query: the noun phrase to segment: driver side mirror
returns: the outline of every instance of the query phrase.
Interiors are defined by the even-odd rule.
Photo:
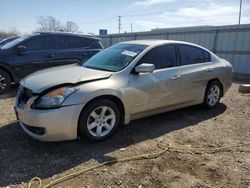
[[[19,54],[26,52],[26,47],[24,46],[19,46],[16,48],[16,52]]]
[[[135,67],[135,72],[138,73],[151,73],[155,70],[155,66],[152,64],[148,64],[145,63],[141,64]]]

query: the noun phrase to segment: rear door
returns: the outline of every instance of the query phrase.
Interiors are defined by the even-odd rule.
[[[177,65],[176,49],[175,45],[163,45],[165,46],[160,46],[153,49],[146,54],[142,58],[137,65],[144,63],[149,63],[155,65],[155,71],[152,73],[148,73],[136,75],[137,74],[131,74],[129,80],[129,85],[134,86],[136,93],[132,96],[133,101],[132,108],[134,114],[141,112],[152,110],[172,105],[178,103],[179,97],[179,93],[178,93],[180,85],[179,69]]]
[[[84,60],[88,58],[92,53],[90,49],[90,47],[93,41],[92,40],[87,38],[74,36],[66,35],[57,35],[55,41],[55,58],[56,60],[58,65],[73,64],[77,63],[78,64],[79,64]]]
[[[19,78],[23,78],[27,75],[36,71],[48,67],[45,65],[51,64],[51,62],[53,62],[54,53],[53,48],[54,48],[54,44],[53,37],[50,35],[37,35],[35,36],[30,38],[24,41],[17,46],[24,46],[26,47],[26,51],[21,53],[16,53],[16,57],[14,58],[13,58],[15,70]]]
[[[178,45],[179,52],[181,65],[180,64],[181,78],[181,90],[180,92],[182,96],[181,99],[186,101],[184,102],[190,102],[194,101],[201,102],[203,101],[205,91],[207,82],[211,78],[213,69],[210,54],[206,51],[200,48],[194,46],[188,45]]]

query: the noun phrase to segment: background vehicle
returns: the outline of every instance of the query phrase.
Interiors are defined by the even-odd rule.
[[[22,127],[28,134],[37,139],[48,141],[76,139],[78,135],[94,140],[102,140],[108,138],[117,129],[120,124],[127,124],[132,120],[155,114],[202,103],[209,108],[213,108],[219,103],[220,99],[227,91],[231,85],[232,77],[232,66],[226,61],[218,57],[211,52],[204,48],[194,44],[184,42],[172,41],[138,41],[126,42],[114,45],[97,54],[91,58],[82,66],[64,67],[37,72],[21,81],[19,91],[16,102],[16,110]]]
[[[5,92],[9,89],[11,82],[18,83],[21,78],[23,78],[29,74],[39,70],[55,66],[70,64],[81,64],[85,60],[97,53],[103,48],[98,38],[96,38],[89,36],[59,32],[43,32],[41,33],[34,33],[30,35],[26,35],[18,38],[8,43],[1,47],[0,54],[0,94]]]
[[[14,37],[12,37],[6,38],[0,41],[0,49],[1,47],[2,46],[8,43],[9,42],[10,42],[20,37],[16,36]]]

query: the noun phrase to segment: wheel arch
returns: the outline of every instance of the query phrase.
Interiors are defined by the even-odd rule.
[[[98,100],[105,99],[109,100],[115,103],[121,110],[121,119],[122,117],[121,121],[123,125],[125,120],[124,117],[125,119],[125,109],[124,105],[119,97],[118,97],[114,95],[106,94],[104,95],[98,96],[93,98],[84,105],[78,118],[77,130],[77,134],[79,137],[79,127],[80,117],[82,113],[86,108],[89,105],[94,101]]]
[[[10,69],[11,68],[9,68],[0,62],[0,69],[6,72],[6,74],[7,72],[10,77],[12,82],[16,82],[16,79],[13,73]]]

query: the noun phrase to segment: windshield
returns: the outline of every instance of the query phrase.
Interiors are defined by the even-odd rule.
[[[30,35],[25,35],[23,36],[18,38],[12,41],[7,43],[0,48],[2,49],[8,49],[12,47],[21,42],[30,37]]]
[[[19,37],[10,37],[12,38],[7,38],[2,40],[1,42],[0,40],[0,46],[4,46],[5,44],[14,40],[18,38]]]
[[[119,71],[123,69],[130,63],[147,47],[146,45],[130,44],[116,44],[100,52],[91,58],[83,64],[83,67],[91,68],[94,69],[110,71],[115,72]]]

